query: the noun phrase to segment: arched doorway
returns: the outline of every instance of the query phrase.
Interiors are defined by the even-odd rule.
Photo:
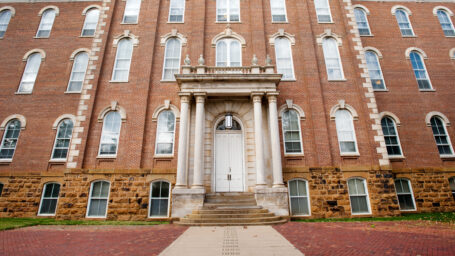
[[[232,128],[227,129],[225,125],[225,120],[224,118],[216,124],[215,135],[215,180],[214,178],[216,192],[244,192],[244,164],[243,141],[243,134],[241,125],[237,120],[233,119],[232,122]]]

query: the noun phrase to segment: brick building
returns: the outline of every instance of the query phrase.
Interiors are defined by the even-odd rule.
[[[0,149],[0,216],[52,216],[71,219],[96,218],[139,220],[158,218],[181,218],[202,205],[207,194],[218,192],[254,193],[257,204],[277,215],[311,218],[325,217],[388,216],[408,212],[455,211],[455,156],[451,141],[455,136],[451,121],[455,120],[454,82],[455,78],[455,32],[453,22],[454,1],[288,0],[68,0],[52,1],[0,0],[0,125],[2,139]]]

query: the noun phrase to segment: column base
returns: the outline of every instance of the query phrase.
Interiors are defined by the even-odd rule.
[[[172,217],[181,218],[191,213],[195,209],[202,207],[204,202],[205,196],[205,192],[206,192],[204,188],[177,188],[177,187],[172,190]]]
[[[289,216],[288,193],[287,187],[260,188],[256,187],[255,190],[255,196],[257,204],[263,207],[278,216]]]
[[[283,183],[279,184],[275,184],[274,183],[273,188],[284,188],[285,187]]]

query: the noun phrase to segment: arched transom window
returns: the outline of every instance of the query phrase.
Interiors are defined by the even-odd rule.
[[[13,119],[7,123],[5,130],[0,148],[0,159],[12,159],[16,148],[21,128],[21,124],[19,120],[17,119]]]
[[[371,35],[368,21],[365,10],[364,10],[361,8],[354,8],[354,12],[356,21],[358,28],[359,34],[362,35]]]
[[[6,32],[12,15],[10,10],[4,10],[0,12],[0,38],[3,38]]]
[[[128,38],[124,38],[119,41],[117,48],[116,59],[115,58],[114,68],[112,76],[112,80],[114,81],[121,82],[127,82],[129,77],[130,68],[133,49],[133,44],[132,39]]]
[[[239,41],[235,39],[227,38],[218,41],[216,45],[216,66],[221,67],[238,67],[242,65],[241,56],[241,45]]]
[[[408,15],[406,11],[402,9],[397,9],[395,13],[395,14],[402,36],[414,36],[414,34]]]
[[[410,58],[413,69],[416,79],[418,83],[418,86],[420,90],[431,90],[432,86],[422,57],[421,54],[416,51],[412,51],[410,54]]]
[[[344,76],[341,61],[337,42],[334,38],[330,37],[325,37],[327,38],[324,38],[322,43],[324,56],[328,78],[328,80],[340,80],[344,79]]]
[[[437,12],[437,16],[441,25],[443,31],[446,37],[447,36],[455,36],[455,32],[453,24],[447,12],[441,9],[440,8]]]

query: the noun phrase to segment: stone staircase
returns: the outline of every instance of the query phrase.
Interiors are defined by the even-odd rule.
[[[206,194],[204,205],[199,209],[193,210],[193,212],[178,221],[173,223],[178,225],[197,226],[232,226],[255,225],[266,225],[279,224],[287,222],[287,219],[279,216],[276,216],[260,206],[258,207],[253,193],[214,193],[212,194]]]

